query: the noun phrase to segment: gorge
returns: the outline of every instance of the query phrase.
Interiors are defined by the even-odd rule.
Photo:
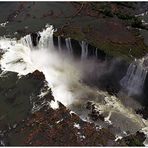
[[[111,126],[114,134],[122,137],[127,135],[127,131],[131,134],[143,129],[147,128],[148,124],[147,120],[143,120],[143,118],[135,113],[135,108],[141,108],[141,104],[130,96],[133,94],[139,95],[142,93],[147,72],[146,68],[147,66],[147,57],[133,62],[129,66],[120,59],[115,59],[105,54],[103,51],[92,46],[85,41],[76,41],[69,38],[64,39],[60,36],[56,37],[54,35],[54,29],[52,25],[48,25],[43,31],[22,37],[20,40],[5,38],[0,38],[0,47],[3,51],[2,57],[0,62],[2,71],[1,78],[7,71],[16,72],[20,78],[25,75],[32,73],[37,70],[43,73],[50,89],[51,87],[52,94],[56,102],[52,104],[53,108],[57,108],[57,102],[60,102],[80,116],[82,120],[90,121],[91,123],[92,119],[88,117],[89,112],[86,108],[86,104],[90,101],[95,106],[94,110],[104,117],[104,123],[100,120],[92,122],[101,126],[100,128]],[[132,109],[132,105],[126,106],[118,94],[122,89],[122,88],[127,90],[127,96],[131,98],[132,103],[135,105]],[[128,124],[123,124],[124,120]],[[108,81],[112,78],[113,82]],[[120,70],[121,65],[124,67]],[[43,96],[47,93],[44,91]],[[105,79],[107,83],[105,85]]]

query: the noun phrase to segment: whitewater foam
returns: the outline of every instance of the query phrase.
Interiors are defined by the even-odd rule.
[[[72,103],[73,99],[73,96],[71,92],[73,88],[72,89],[73,86],[79,84],[80,74],[70,60],[61,55],[60,55],[54,50],[53,45],[52,37],[53,33],[53,27],[51,26],[47,28],[41,32],[40,33],[41,37],[38,46],[34,48],[32,44],[31,37],[28,35],[22,38],[18,41],[12,41],[8,39],[4,39],[0,41],[0,47],[5,50],[5,52],[1,60],[1,67],[3,71],[11,71],[16,72],[20,75],[25,75],[38,69],[38,70],[43,72],[50,87],[52,88],[53,94],[55,98],[62,102],[64,105],[68,105]]]

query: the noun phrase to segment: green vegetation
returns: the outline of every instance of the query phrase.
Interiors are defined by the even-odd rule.
[[[135,15],[124,14],[120,12],[115,12],[117,13],[114,13],[118,18],[124,20],[128,20],[130,22],[130,26],[134,28],[139,28],[144,29],[148,30],[147,29],[142,23],[141,19],[137,17],[133,16]]]
[[[106,7],[105,8],[100,10],[100,12],[104,14],[104,15],[109,17],[113,17],[113,15],[110,8]]]
[[[115,2],[117,5],[129,8],[135,9],[135,6],[134,8],[133,3],[129,2]]]
[[[102,6],[100,3],[99,5],[96,3],[92,3],[91,6],[92,6],[92,10],[98,11],[98,12],[103,14],[104,15],[108,17],[113,17],[113,15],[110,5],[107,4],[109,3],[102,3]]]
[[[122,39],[120,42],[120,39],[115,41],[111,39],[110,40],[111,36],[103,40],[99,37],[104,34],[102,32],[106,33],[105,29],[103,30],[98,29],[97,31],[100,32],[97,37],[93,35],[94,27],[96,24],[101,27],[103,27],[103,25],[98,21],[94,21],[94,26],[92,22],[90,26],[89,27],[89,23],[84,26],[82,27],[77,27],[67,26],[55,33],[56,36],[61,35],[66,38],[66,37],[70,37],[74,39],[79,41],[83,40],[87,40],[90,44],[106,52],[108,55],[117,57],[121,57],[125,59],[129,62],[135,58],[140,58],[146,54],[147,51],[148,53],[148,48],[144,43],[143,39],[139,37],[139,31],[137,28],[143,29],[147,29],[143,25],[140,18],[135,16],[132,12],[130,8],[134,6],[132,4],[130,7],[130,3],[122,3],[118,4],[114,3],[98,3],[100,4],[93,2],[95,3],[91,3],[91,9],[95,11],[96,15],[98,12],[98,16],[103,23],[105,23],[102,20],[108,19],[108,21],[114,22],[115,19],[115,24],[118,23],[121,28],[118,29],[122,32],[122,27],[125,28],[128,26],[132,26],[126,31],[134,37],[133,41],[130,41],[130,37],[129,39],[129,43],[128,41],[124,42]],[[116,27],[112,22],[112,26],[110,25],[112,27]],[[105,18],[103,17],[109,17],[107,18],[103,19]],[[120,24],[123,24],[123,26],[121,25]],[[110,32],[109,30],[106,31]],[[104,28],[106,27],[107,29],[106,25]],[[100,27],[95,27],[98,28]],[[119,32],[120,35],[120,31]]]
[[[67,29],[66,28],[64,38],[69,37],[70,37],[76,40],[80,41],[86,39],[87,39],[87,42],[96,47],[102,50],[106,53],[111,56],[124,58],[126,60],[130,62],[131,61],[135,58],[140,58],[145,55],[145,54],[148,50],[148,48],[143,42],[143,40],[137,40],[137,42],[133,44],[134,43],[123,44],[110,42],[110,41],[103,42],[99,42],[95,39],[90,36],[86,36],[81,30],[77,30]],[[60,33],[56,31],[54,35],[56,36],[60,35]],[[131,52],[130,50],[131,48]]]
[[[129,12],[120,11],[120,10],[113,12],[112,13],[111,5],[108,4],[110,3],[105,3],[98,5],[94,3],[92,3],[92,10],[98,11],[98,12],[103,14],[104,15],[108,17],[112,17],[116,16],[120,19],[128,21],[127,23],[130,23],[130,26],[136,28],[146,29],[147,31],[147,29],[142,23],[140,18],[136,17],[135,16],[130,14],[130,10]],[[121,2],[119,3],[113,3],[119,6],[117,7],[122,6],[126,7],[130,9],[130,8],[134,9],[134,6],[130,3]]]
[[[131,24],[132,27],[137,28],[146,29],[143,25],[140,19],[136,17],[132,19]]]
[[[144,146],[144,144],[138,139],[134,138],[134,139],[129,140],[128,146]]]
[[[128,14],[124,14],[120,12],[115,12],[117,13],[114,13],[119,19],[128,20],[135,18],[136,17]]]

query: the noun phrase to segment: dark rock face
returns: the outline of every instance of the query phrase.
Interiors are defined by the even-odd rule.
[[[42,81],[45,81],[45,77],[43,73],[37,70],[36,70],[32,73],[30,73],[26,76],[30,78],[31,78]]]
[[[58,47],[58,39],[53,33],[53,42],[55,47]]]
[[[104,90],[105,88],[107,92],[108,91],[109,94],[114,95],[112,94],[117,94],[121,88],[120,85],[120,81],[124,76],[126,73],[126,72],[128,65],[126,62],[121,60],[122,61],[114,61],[116,62],[110,65],[112,68],[110,72],[104,75],[100,78],[101,86]]]
[[[33,106],[33,102],[35,102],[39,101],[38,96],[43,88],[46,90],[47,89],[45,85],[46,85],[44,74],[38,71],[33,72],[35,73],[31,73],[25,76],[23,76],[20,78],[18,78],[17,73],[12,72],[8,72],[1,78],[0,79],[0,104],[0,130],[1,130],[9,125],[13,124],[16,122],[20,121],[26,117],[27,117],[31,110]]]
[[[148,107],[144,107],[144,108],[137,110],[136,113],[142,115],[144,119],[146,119],[147,121],[148,117]]]
[[[40,38],[41,37],[39,33],[31,33],[31,38],[33,46],[37,46],[38,42],[39,42]]]
[[[79,42],[73,39],[71,39],[72,46],[74,50],[73,54],[75,55],[73,56],[80,58],[81,56],[81,51],[82,53],[81,48],[81,47]]]

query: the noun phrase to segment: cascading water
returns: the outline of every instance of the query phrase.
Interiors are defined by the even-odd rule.
[[[66,38],[65,40],[67,49],[68,49],[68,54],[71,55],[73,54],[73,49],[71,43],[71,39],[70,38]]]
[[[53,26],[48,26],[47,24],[47,29],[41,32],[39,32],[39,33],[41,37],[39,41],[39,43],[37,47],[40,49],[50,49],[50,50],[54,49],[53,38],[53,33],[54,31]]]
[[[61,42],[61,38],[62,37],[58,36],[58,48],[60,52],[62,51]]]
[[[29,48],[33,48],[33,44],[31,38],[31,36],[30,35],[26,35],[25,37],[20,40],[20,43],[23,45],[28,47]]]
[[[18,73],[21,75],[25,75],[36,70],[37,69],[45,74],[46,79],[48,82],[50,88],[52,88],[53,94],[56,99],[59,100],[65,105],[71,104],[73,100],[73,95],[71,92],[78,85],[79,85],[80,75],[79,71],[78,71],[69,59],[57,53],[54,47],[53,40],[53,33],[54,31],[52,26],[51,26],[41,32],[39,32],[40,36],[41,36],[38,44],[35,48],[33,46],[30,34],[20,39],[18,42],[16,40],[14,43],[10,40],[8,43],[7,39],[0,43],[2,49],[6,49],[7,51],[3,56],[2,60],[1,61],[2,70],[9,71],[13,71]],[[14,44],[13,46],[10,44]]]
[[[81,44],[80,42],[81,48],[81,52],[82,50],[81,55],[81,59],[83,60],[87,58],[88,54],[88,43],[84,41],[83,40]]]
[[[132,63],[130,65],[125,76],[124,76],[120,82],[121,86],[128,91],[128,95],[130,96],[131,95],[137,95],[142,93],[143,89],[143,87],[147,73],[147,70],[144,64],[145,58],[143,58],[139,60],[136,60]]]
[[[101,60],[102,58],[102,61],[105,60],[105,53],[102,51],[98,49],[93,46],[89,45],[86,41],[80,41],[72,40],[74,41],[72,42],[70,37],[65,39],[65,42],[62,42],[61,40],[61,36],[57,36],[59,37],[54,37],[54,43],[56,47],[58,44],[58,51],[62,52],[66,53],[65,52],[69,55],[73,57],[80,58],[81,58],[82,62],[85,59],[93,59],[93,58]],[[72,44],[73,43],[73,46]]]
[[[54,31],[52,25],[41,32],[39,32],[40,36],[40,40],[35,48],[32,43],[31,37],[28,35],[17,41],[9,39],[0,39],[0,47],[5,51],[0,62],[3,71],[11,71],[16,72],[20,75],[25,75],[36,70],[36,69],[43,72],[48,83],[50,88],[52,89],[53,95],[55,99],[63,103],[64,105],[69,106],[76,103],[84,105],[87,100],[92,100],[97,102],[97,106],[101,113],[105,113],[105,116],[109,111],[109,118],[113,118],[112,115],[113,113],[117,113],[121,116],[128,118],[127,122],[131,122],[133,123],[130,127],[127,123],[127,130],[136,129],[140,129],[148,125],[144,121],[132,111],[123,105],[121,104],[120,100],[116,97],[111,96],[105,92],[93,88],[81,83],[83,65],[80,65],[86,63],[80,61],[88,57],[88,44],[84,41],[82,41],[81,46],[82,47],[81,60],[76,62],[73,58],[69,59],[67,55],[65,56],[56,51],[53,42],[53,33]],[[72,51],[71,40],[67,38],[67,47],[69,51]],[[60,49],[61,48],[61,44],[58,44]],[[145,75],[141,73],[136,75]],[[119,118],[117,123],[120,123]],[[60,39],[57,41],[60,43]],[[122,125],[122,119],[121,122]],[[116,122],[113,123],[116,124]]]

